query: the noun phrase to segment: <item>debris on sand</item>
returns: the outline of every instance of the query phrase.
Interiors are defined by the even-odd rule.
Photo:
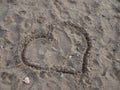
[[[25,84],[29,84],[30,82],[30,81],[29,77],[25,77],[23,81]]]

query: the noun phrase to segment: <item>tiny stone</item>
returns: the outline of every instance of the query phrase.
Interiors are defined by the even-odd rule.
[[[71,57],[73,56],[69,56],[69,59],[73,58]]]
[[[30,82],[30,81],[29,77],[25,77],[23,81],[24,83],[29,84]]]
[[[79,54],[76,55],[79,56]]]
[[[4,46],[0,46],[1,50],[3,47]]]
[[[64,76],[62,73],[61,75],[62,79]]]
[[[51,57],[51,55],[48,56]]]

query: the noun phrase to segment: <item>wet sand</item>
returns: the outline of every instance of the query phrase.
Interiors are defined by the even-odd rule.
[[[120,0],[59,0],[0,0],[0,90],[119,90],[120,88],[120,26]]]

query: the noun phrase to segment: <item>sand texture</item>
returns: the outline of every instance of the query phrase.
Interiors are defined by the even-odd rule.
[[[0,90],[120,90],[120,0],[0,0]]]

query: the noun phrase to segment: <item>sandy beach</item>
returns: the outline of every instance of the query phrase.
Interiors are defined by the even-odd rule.
[[[120,0],[0,0],[0,90],[120,90]]]

